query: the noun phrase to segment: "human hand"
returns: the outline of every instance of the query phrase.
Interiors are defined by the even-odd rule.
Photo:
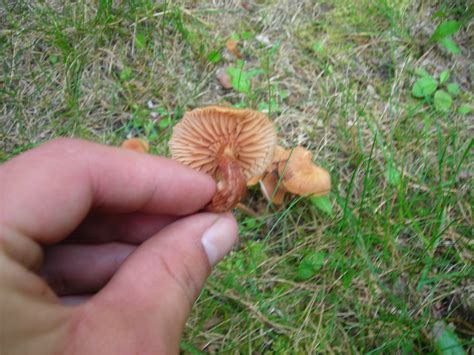
[[[77,140],[59,139],[25,153],[0,166],[0,354],[52,354],[56,353],[79,354],[146,354],[178,353],[180,338],[189,312],[213,265],[229,251],[237,240],[238,229],[234,218],[229,214],[196,213],[212,199],[216,187],[212,178],[166,159]]]

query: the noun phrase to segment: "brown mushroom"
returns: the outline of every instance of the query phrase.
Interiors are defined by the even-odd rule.
[[[229,52],[233,54],[236,58],[241,58],[242,56],[238,48],[238,44],[239,44],[237,41],[230,39],[226,42],[226,47]]]
[[[276,133],[273,125],[266,115],[252,110],[228,108],[216,106],[211,106],[186,112],[182,120],[174,127],[172,136],[169,144],[172,156],[175,160],[214,177],[217,182],[217,192],[206,209],[213,212],[223,212],[232,209],[239,201],[246,191],[246,182],[252,177],[261,175],[267,167],[271,163],[276,142]]]
[[[286,149],[279,145],[277,145],[274,151],[273,160],[272,158],[272,163],[278,163],[289,158],[291,151],[292,150],[284,150]]]
[[[281,205],[287,192],[303,196],[320,196],[329,193],[330,189],[330,177],[329,173],[312,162],[312,156],[311,152],[300,146],[293,149],[286,150],[280,146],[276,146],[272,163],[267,169],[265,174],[261,176],[260,183],[261,190],[266,199],[277,205]]]
[[[142,153],[145,153],[149,151],[149,145],[145,140],[138,138],[132,138],[125,140],[121,145],[122,148]]]
[[[269,173],[277,170],[277,165],[280,161],[288,159],[289,153],[282,147],[278,145],[275,148],[271,164],[269,165],[263,174],[258,175],[251,178],[247,181],[247,186],[253,186],[257,184],[261,181],[263,181],[267,174]],[[268,189],[272,188],[269,184]]]
[[[278,175],[283,176],[282,183],[283,187],[289,192],[303,196],[321,196],[329,193],[331,185],[330,176],[326,170],[318,166],[312,162],[312,153],[299,145],[293,151],[289,150],[290,154],[289,155],[288,160],[283,160],[278,163]]]

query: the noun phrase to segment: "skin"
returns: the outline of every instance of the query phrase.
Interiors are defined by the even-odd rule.
[[[230,238],[237,238],[237,226],[232,216],[198,212],[210,201],[217,188],[211,178],[167,159],[77,140],[59,139],[20,155],[0,166],[0,349],[7,354],[169,354],[178,353],[180,337],[192,306],[212,268],[200,240],[203,233],[219,219],[226,219]]]

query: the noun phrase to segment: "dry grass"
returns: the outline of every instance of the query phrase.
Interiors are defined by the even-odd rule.
[[[274,100],[270,114],[279,128],[282,145],[302,144],[314,151],[317,163],[329,169],[333,178],[332,215],[325,214],[303,198],[281,210],[267,209],[258,191],[252,191],[245,202],[263,215],[257,219],[239,215],[242,239],[240,247],[215,270],[189,321],[183,345],[184,352],[260,353],[265,351],[305,353],[388,352],[428,352],[436,348],[431,329],[440,319],[454,329],[465,350],[472,349],[474,303],[472,226],[473,116],[451,113],[441,114],[411,96],[415,68],[422,67],[436,75],[449,68],[451,81],[459,84],[462,90],[454,105],[472,104],[472,25],[467,2],[360,1],[336,0],[324,2],[280,1],[183,1],[151,5],[145,1],[123,1],[109,9],[106,1],[81,1],[66,6],[59,2],[4,2],[0,7],[0,49],[3,69],[0,81],[0,158],[5,159],[46,140],[60,135],[81,137],[116,145],[129,135],[146,136],[156,154],[166,154],[171,125],[189,108],[217,103],[253,107]],[[246,71],[257,68],[263,72],[253,79],[251,92],[224,90],[216,79],[216,70],[223,66],[237,66],[237,59],[225,50],[226,39],[238,35]],[[462,20],[463,28],[455,39],[462,49],[462,56],[451,55],[427,40],[440,20],[433,15],[442,8],[447,17]],[[297,274],[303,258],[316,253],[325,259],[313,277],[304,280]],[[214,52],[222,57],[216,63],[211,59]],[[401,174],[395,182],[388,174]]]

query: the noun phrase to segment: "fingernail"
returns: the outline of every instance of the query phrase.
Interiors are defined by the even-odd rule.
[[[231,214],[224,214],[216,220],[217,221],[204,232],[201,241],[208,258],[210,265],[213,266],[227,254],[230,252],[237,240],[238,230],[235,220]]]

